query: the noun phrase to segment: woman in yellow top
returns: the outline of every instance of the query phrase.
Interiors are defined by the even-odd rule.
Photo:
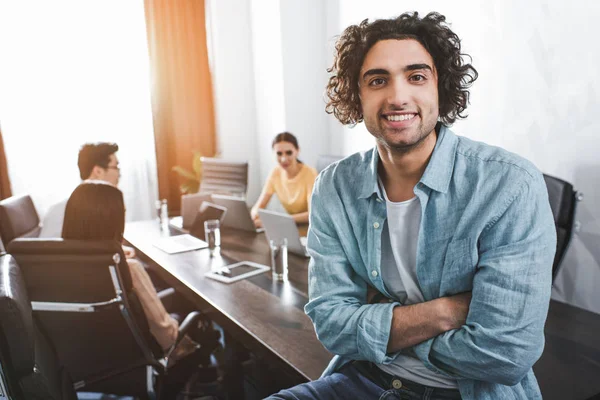
[[[272,146],[278,165],[271,172],[259,198],[251,211],[251,215],[257,228],[262,226],[258,213],[258,209],[265,208],[269,202],[273,194],[276,194],[281,203],[288,213],[292,215],[297,225],[308,224],[310,200],[317,172],[314,168],[308,166],[298,160],[299,148],[298,142],[295,136],[288,132],[284,132],[275,136]]]

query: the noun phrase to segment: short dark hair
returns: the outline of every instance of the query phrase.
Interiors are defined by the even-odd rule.
[[[110,160],[110,156],[119,150],[117,143],[99,142],[97,143],[87,143],[82,146],[79,152],[78,159],[78,165],[81,179],[84,180],[89,178],[95,165],[103,168],[107,168]]]
[[[458,118],[465,118],[464,112],[469,101],[469,87],[478,78],[478,73],[472,65],[464,62],[461,52],[460,39],[447,25],[445,16],[433,11],[421,19],[417,12],[407,12],[393,19],[380,19],[369,23],[367,18],[358,25],[352,25],[345,29],[336,44],[336,53],[333,65],[327,71],[334,74],[329,79],[326,91],[328,99],[326,112],[335,116],[342,124],[356,124],[363,120],[360,104],[359,91],[359,74],[366,55],[373,45],[382,40],[393,39],[415,39],[431,54],[438,76],[439,115],[441,121],[446,124],[451,124]]]
[[[72,193],[66,206],[62,234],[63,239],[96,240],[113,240],[122,241],[125,223],[125,209],[122,191],[108,183],[100,181],[83,181]]]

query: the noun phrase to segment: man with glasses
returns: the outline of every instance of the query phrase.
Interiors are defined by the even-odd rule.
[[[116,156],[118,149],[118,145],[114,143],[85,143],[80,150],[78,160],[78,165],[80,172],[80,176],[82,180],[100,180],[108,182],[115,186],[118,185],[120,174],[119,162]]]
[[[98,142],[100,143],[87,143],[82,146],[79,152],[78,159],[78,164],[81,180],[99,180],[107,182],[115,186],[119,184],[120,172],[119,163],[116,154],[119,149],[117,143]],[[40,237],[50,238],[51,237],[61,237],[64,216],[67,199],[54,205],[49,209],[44,218]]]

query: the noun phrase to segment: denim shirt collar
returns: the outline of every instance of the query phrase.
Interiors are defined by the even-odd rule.
[[[438,137],[430,160],[423,175],[419,182],[432,189],[442,193],[447,192],[453,171],[458,139],[454,133],[446,126],[438,122],[435,129]],[[375,194],[381,199],[383,199],[378,183],[378,172],[379,154],[376,146],[371,151],[371,160],[365,173],[365,177],[362,190],[359,198],[368,198]]]

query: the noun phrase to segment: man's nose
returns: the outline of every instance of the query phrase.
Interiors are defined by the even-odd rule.
[[[407,84],[401,80],[393,80],[388,87],[387,96],[386,100],[388,104],[394,108],[401,108],[406,106],[409,102],[411,95],[410,85]]]

